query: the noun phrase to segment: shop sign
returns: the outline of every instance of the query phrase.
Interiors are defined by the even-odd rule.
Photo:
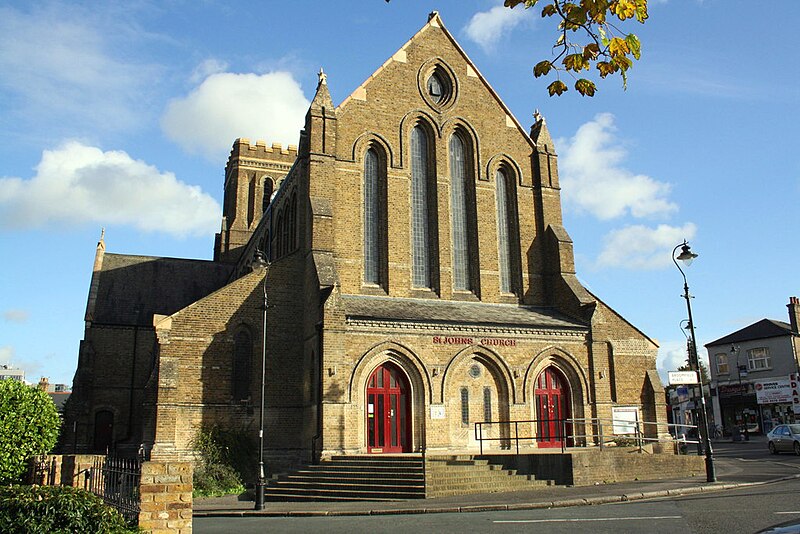
[[[742,396],[747,394],[747,384],[732,384],[728,385],[719,385],[718,388],[719,397],[722,398]]]
[[[792,390],[788,376],[787,378],[764,380],[754,381],[754,387],[758,404],[767,404],[788,403],[792,402]]]
[[[792,391],[792,403],[793,411],[796,415],[800,415],[800,389],[799,385],[800,381],[800,374],[795,373],[790,375],[790,384]]]

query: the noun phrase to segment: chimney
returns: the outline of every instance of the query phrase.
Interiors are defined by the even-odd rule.
[[[789,320],[791,327],[792,332],[798,333],[798,326],[800,323],[800,301],[797,296],[793,296],[789,298],[789,303],[787,306],[789,313]]]

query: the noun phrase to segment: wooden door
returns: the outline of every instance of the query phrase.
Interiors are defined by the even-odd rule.
[[[386,363],[377,367],[370,377],[367,388],[367,408],[366,412],[367,422],[367,448],[369,453],[389,453],[410,452],[410,403],[408,382],[404,373],[396,366],[390,363]]]
[[[561,447],[564,439],[565,420],[569,418],[569,391],[566,382],[560,372],[552,367],[547,367],[539,376],[536,382],[535,397],[537,428],[537,438],[538,446],[544,448]]]

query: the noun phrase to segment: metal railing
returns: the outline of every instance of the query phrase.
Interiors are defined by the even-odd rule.
[[[139,459],[119,458],[111,456],[107,456],[95,460],[88,474],[89,490],[102,498],[104,502],[118,510],[125,518],[130,525],[137,525],[140,508],[140,498],[139,487],[141,476],[141,463]]]
[[[513,442],[517,456],[520,452],[520,442],[524,447],[536,444],[538,449],[545,443],[554,448],[560,448],[564,453],[568,447],[583,447],[596,446],[602,449],[612,443],[616,444],[635,445],[640,451],[644,451],[644,444],[657,442],[678,444],[676,452],[685,451],[686,444],[697,444],[698,454],[702,454],[702,443],[699,439],[698,429],[696,425],[674,424],[623,419],[585,418],[568,418],[566,419],[540,419],[505,421],[483,421],[475,423],[475,439],[479,442],[480,454],[483,454],[484,442],[501,442],[500,448],[510,450]],[[497,430],[493,432],[485,431],[486,427]]]
[[[55,457],[49,457],[46,455],[40,455],[33,458],[30,465],[29,479],[32,484],[49,486],[56,485],[57,461]]]

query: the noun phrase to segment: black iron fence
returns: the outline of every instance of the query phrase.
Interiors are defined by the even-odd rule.
[[[88,472],[89,490],[102,498],[104,502],[118,510],[125,518],[130,525],[137,525],[140,509],[140,497],[139,488],[141,476],[141,463],[140,459],[121,458],[107,456],[96,459]]]
[[[29,479],[32,484],[52,486],[57,484],[57,459],[52,456],[42,455],[34,457],[30,464],[30,468]]]

